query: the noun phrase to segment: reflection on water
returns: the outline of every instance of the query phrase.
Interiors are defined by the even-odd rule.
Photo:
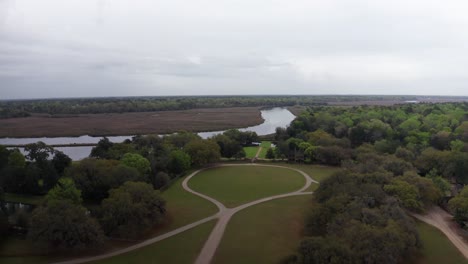
[[[288,110],[284,108],[272,108],[274,109],[262,110],[261,114],[265,122],[259,125],[240,129],[238,130],[243,131],[251,131],[255,132],[259,135],[266,135],[274,133],[277,127],[286,127],[294,120],[295,116]],[[214,135],[223,133],[225,131],[214,131],[210,132],[206,132],[198,133],[198,135],[205,139]]]
[[[240,129],[242,131],[253,131],[260,135],[264,135],[271,134],[275,132],[276,127],[285,127],[289,125],[291,121],[293,121],[295,117],[290,111],[284,108],[272,108],[274,109],[262,110],[261,114],[265,122],[259,125]],[[86,135],[78,137],[36,138],[0,138],[0,145],[20,145],[34,143],[41,141],[49,145],[58,144],[74,144],[97,143],[103,137],[94,137]],[[73,160],[80,160],[89,156],[91,152],[92,147],[76,146],[78,147],[55,147],[54,149],[61,151],[67,155]],[[116,143],[120,143],[128,139],[130,139],[134,136],[109,136],[109,140]],[[197,134],[203,138],[207,138],[217,134],[223,133],[225,131],[216,131],[212,132],[205,132],[199,133]],[[20,151],[24,152],[24,149],[20,148]]]
[[[3,205],[6,210],[6,212],[8,215],[12,215],[19,210],[23,210],[26,212],[31,212],[35,207],[34,205],[21,203],[11,202],[4,202]]]

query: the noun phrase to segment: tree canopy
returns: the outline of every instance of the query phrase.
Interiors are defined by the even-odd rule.
[[[158,191],[154,190],[152,186],[148,184],[140,182],[127,182],[120,187],[111,190],[109,197],[102,202],[102,216],[100,220],[107,235],[129,238],[136,237],[149,228],[161,222],[166,212],[165,201],[159,196]]]

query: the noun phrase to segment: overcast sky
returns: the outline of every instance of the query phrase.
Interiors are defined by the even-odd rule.
[[[468,95],[468,1],[464,0],[391,0],[305,0],[301,1],[251,0],[147,0],[0,0],[0,99],[62,97],[167,95],[284,94],[389,94]]]

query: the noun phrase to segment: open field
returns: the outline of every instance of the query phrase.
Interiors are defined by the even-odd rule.
[[[243,148],[246,154],[246,158],[254,158],[259,148],[260,147],[253,146],[249,146],[251,147],[245,147]]]
[[[326,166],[320,165],[298,164],[294,164],[283,162],[274,162],[270,164],[276,164],[281,166],[293,168],[301,170],[308,174],[311,178],[319,182],[320,182],[332,175],[334,173],[340,170],[342,168],[336,167]],[[265,164],[269,164],[271,163],[267,163]]]
[[[217,212],[217,207],[212,203],[198,196],[192,194],[184,190],[181,184],[184,178],[181,178],[175,182],[172,186],[160,195],[167,201],[167,213],[168,215],[166,223],[147,234],[150,237],[167,232],[209,216]]]
[[[147,263],[169,263],[192,264],[198,255],[212,229],[215,225],[215,221],[210,221],[187,231],[137,250],[100,261],[90,262],[94,264]]]
[[[262,147],[262,149],[260,153],[259,154],[258,158],[263,159],[264,159],[268,150],[271,146],[271,141],[262,141],[260,147],[257,146],[253,146],[245,147],[243,148],[246,154],[246,158],[250,158],[250,159],[255,157],[257,152],[259,148]]]
[[[312,197],[311,195],[306,195],[279,199],[256,205],[246,209],[233,216],[227,227],[226,231],[219,247],[213,259],[213,263],[278,263],[284,257],[295,252],[302,237],[302,232],[304,217],[304,212]]]
[[[0,137],[51,137],[87,135],[100,136],[148,134],[162,134],[175,132],[184,130],[193,132],[210,131],[252,126],[262,123],[259,107],[241,107],[235,108],[195,109],[190,110],[178,111],[145,112],[135,113],[90,114],[76,115],[64,115],[53,117],[46,115],[34,115],[30,117],[20,118],[0,119]]]
[[[423,248],[419,256],[414,258],[416,259],[410,263],[425,264],[440,264],[438,263],[457,264],[468,263],[468,262],[458,250],[447,238],[444,234],[437,229],[421,221],[417,221],[417,228],[421,239],[423,243]]]
[[[221,167],[209,169],[201,173],[189,181],[189,187],[194,190],[214,198],[218,200],[228,207],[233,207],[268,196],[295,191],[304,185],[305,181],[304,177],[297,172],[288,169],[268,167],[252,166],[236,166],[232,167]]]

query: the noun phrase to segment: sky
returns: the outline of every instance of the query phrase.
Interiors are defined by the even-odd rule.
[[[68,97],[122,96],[273,94],[393,94],[416,95],[468,95],[468,0],[394,0],[390,1],[372,0],[191,0],[0,0],[0,99]]]

